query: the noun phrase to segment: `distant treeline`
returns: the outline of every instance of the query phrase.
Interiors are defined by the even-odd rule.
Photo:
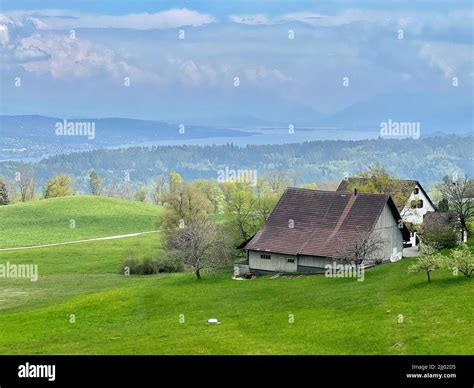
[[[53,156],[31,165],[38,186],[42,187],[46,181],[55,175],[62,173],[70,174],[74,178],[76,188],[81,191],[88,192],[89,175],[92,170],[96,171],[105,184],[116,184],[129,179],[131,185],[138,187],[150,184],[159,176],[170,170],[178,171],[185,181],[203,178],[207,179],[228,176],[228,172],[243,170],[255,172],[259,175],[265,175],[274,171],[285,172],[293,177],[295,184],[299,185],[316,182],[337,182],[345,177],[366,169],[371,164],[378,163],[385,167],[390,173],[398,177],[417,179],[427,186],[440,181],[444,176],[459,173],[473,176],[474,170],[473,158],[474,136],[465,137],[451,136],[396,140],[381,139],[354,141],[315,141],[295,144],[275,145],[254,145],[243,147],[233,145],[195,146],[187,145],[177,146],[134,147],[126,149],[106,149]],[[18,162],[1,162],[0,167],[0,175],[10,180],[15,179],[15,173],[25,166]]]

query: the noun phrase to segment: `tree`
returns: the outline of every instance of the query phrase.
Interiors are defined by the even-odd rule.
[[[262,225],[261,221],[259,222],[256,216],[255,207],[255,199],[253,196],[249,185],[242,183],[236,183],[228,201],[226,211],[226,217],[229,221],[231,229],[235,231],[234,242],[238,245],[242,242],[247,240],[257,232]]]
[[[442,267],[442,258],[440,253],[433,248],[427,245],[421,244],[419,248],[419,257],[417,258],[416,263],[409,266],[408,271],[410,273],[417,273],[425,270],[429,283],[431,280],[431,272]]]
[[[74,195],[74,189],[72,179],[69,175],[65,174],[61,174],[54,177],[47,182],[45,186],[44,193],[44,197],[47,198],[62,197],[67,196]]]
[[[169,186],[170,192],[174,193],[178,191],[180,187],[180,186],[183,182],[183,180],[181,176],[178,172],[174,171],[170,171],[169,174]]]
[[[155,185],[155,190],[153,196],[155,203],[159,205],[163,205],[163,200],[162,196],[164,195],[166,191],[169,187],[168,178],[164,175],[160,175],[156,178],[155,182],[156,186]]]
[[[449,210],[449,203],[447,199],[445,198],[444,198],[440,200],[438,204],[438,208],[437,210],[441,212],[448,212]]]
[[[334,248],[338,257],[344,261],[353,263],[356,265],[360,265],[367,260],[376,260],[383,250],[386,242],[379,234],[362,228],[355,231],[353,235],[347,241],[340,241],[338,247]]]
[[[449,262],[448,267],[453,270],[461,272],[465,277],[471,277],[474,271],[474,254],[466,244],[462,244],[459,248],[452,251],[452,258]]]
[[[141,202],[145,202],[147,197],[147,189],[144,187],[141,188],[135,192],[134,196],[134,200],[137,201]]]
[[[254,199],[253,202],[253,209],[254,207],[253,215],[257,218],[257,222],[253,223],[260,227],[264,225],[267,221],[271,214],[275,206],[282,194],[283,193],[275,190],[275,186],[271,184],[271,181],[267,180],[265,176],[257,181],[257,184],[253,192]],[[283,191],[286,189],[286,185],[283,189]],[[277,190],[283,187],[277,188]]]
[[[163,198],[165,205],[165,211],[159,218],[157,221],[157,225],[164,230],[165,235],[172,233],[178,228],[181,228],[199,219],[207,219],[212,211],[212,205],[205,195],[195,187],[189,184],[183,184],[174,192],[168,192]]]
[[[390,194],[397,208],[402,210],[404,212],[412,212],[417,210],[415,210],[405,206],[405,205],[412,191],[411,183],[398,180],[387,172],[382,165],[376,163],[369,166],[367,171],[357,174],[356,179],[349,178],[348,185],[348,189],[351,190],[357,189],[361,192],[369,193]],[[357,178],[364,178],[362,182]]]
[[[204,269],[213,269],[221,267],[227,264],[233,255],[233,248],[228,237],[223,232],[222,226],[211,221],[206,218],[197,218],[174,232],[167,240],[167,246],[168,254],[173,258],[193,268],[196,278],[201,280],[201,271]]]
[[[92,171],[89,175],[89,184],[90,190],[92,195],[100,195],[102,190],[102,185],[101,180],[95,171],[96,170],[92,170]]]
[[[456,229],[456,218],[455,214],[448,212],[429,212],[424,218],[420,233],[423,243],[436,249],[451,248],[458,244],[458,235]]]
[[[176,259],[193,268],[197,279],[201,279],[201,270],[205,268],[215,268],[226,263],[232,254],[231,240],[226,235],[224,226],[210,221],[209,216],[214,208],[207,197],[196,185],[180,183],[178,187],[167,193],[163,199],[166,207],[165,211],[159,219],[157,223],[163,230],[165,237],[167,252],[170,257]]]
[[[167,175],[161,175],[157,178],[156,182],[156,186],[154,194],[154,199],[157,204],[165,205],[167,199],[174,197],[174,195],[180,191],[183,184],[183,180],[180,174],[175,171],[170,170]]]
[[[1,177],[0,178],[0,206],[3,205],[7,205],[11,202],[9,197],[9,193],[6,181]]]
[[[439,189],[443,196],[448,201],[450,209],[456,214],[461,227],[461,242],[464,242],[469,232],[469,221],[474,215],[474,197],[473,193],[474,189],[474,181],[468,177],[466,177],[455,179],[449,177],[445,177],[442,184],[439,185]]]
[[[296,177],[289,174],[291,173],[287,173],[280,170],[273,170],[267,174],[265,178],[270,186],[272,190],[275,194],[282,194],[286,188],[292,186],[296,186]]]
[[[36,182],[33,170],[29,165],[23,165],[21,169],[15,174],[15,179],[19,187],[20,191],[21,201],[25,202],[29,201],[33,199],[35,195]]]
[[[219,183],[214,180],[198,179],[190,183],[194,186],[199,190],[206,195],[207,198],[211,203],[213,207],[213,213],[218,214],[223,213],[225,206],[225,197]]]

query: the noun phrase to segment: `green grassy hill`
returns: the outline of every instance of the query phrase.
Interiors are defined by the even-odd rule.
[[[231,279],[231,269],[205,274],[202,281],[196,281],[191,273],[150,276],[124,276],[118,273],[124,252],[131,249],[143,255],[154,256],[162,254],[159,235],[154,233],[118,240],[100,241],[22,251],[0,252],[0,262],[39,264],[39,277],[37,282],[21,279],[0,279],[0,354],[474,354],[472,330],[474,311],[474,280],[455,277],[448,270],[434,271],[431,284],[427,284],[425,274],[407,274],[407,267],[416,259],[405,259],[395,263],[382,265],[366,271],[364,281],[318,276],[269,278],[263,277],[249,281],[235,281]],[[95,208],[93,215],[102,214],[95,222],[111,227],[95,229],[110,235],[116,226],[109,219],[140,219],[145,229],[149,205],[132,202],[103,199],[108,211]],[[85,197],[63,199],[64,208],[73,207],[81,200],[86,207],[89,199],[94,202],[101,199]],[[33,227],[38,238],[49,239],[47,227],[43,229],[43,235]],[[213,326],[207,324],[207,318],[219,318],[222,324]],[[17,239],[17,244],[24,245],[29,242],[27,230],[22,234],[26,240]],[[29,225],[37,225],[42,221],[35,216],[28,220]],[[87,208],[81,208],[84,219],[89,219]],[[135,217],[131,209],[137,206],[140,216]],[[31,204],[32,208],[44,206],[40,201]],[[184,315],[185,323],[179,323],[180,314]],[[294,323],[289,322],[289,314],[294,315]],[[70,323],[71,314],[75,316],[75,323]],[[123,205],[125,216],[119,213]]]
[[[85,196],[72,196],[70,197],[55,198],[15,204],[7,206],[0,206],[0,248],[36,245],[116,235],[153,230],[155,221],[161,211],[160,207],[151,204],[105,197]],[[72,219],[76,227],[71,228]]]

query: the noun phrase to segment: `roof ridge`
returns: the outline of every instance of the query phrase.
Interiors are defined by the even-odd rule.
[[[334,236],[339,230],[342,225],[348,214],[352,208],[357,198],[357,195],[352,195],[349,200],[339,218],[334,229],[328,238],[328,241],[332,239]]]
[[[347,191],[327,190],[322,190],[305,188],[295,187],[288,187],[284,190],[286,191],[291,189],[292,190],[309,191],[311,192],[326,193],[334,195],[339,195],[344,194],[344,195],[353,193],[353,191]],[[385,193],[374,193],[362,192],[358,192],[357,196],[358,195],[375,196],[389,196],[389,194]]]

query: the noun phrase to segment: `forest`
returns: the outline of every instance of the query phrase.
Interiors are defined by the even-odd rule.
[[[392,175],[402,178],[419,180],[427,189],[447,175],[458,174],[472,176],[474,171],[472,152],[474,145],[474,136],[463,136],[452,135],[415,139],[404,139],[400,140],[380,139],[353,141],[317,141],[278,145],[252,145],[241,147],[231,144],[224,145],[198,146],[188,145],[172,146],[135,147],[124,149],[105,149],[57,155],[32,163],[9,161],[0,163],[0,177],[13,182],[18,173],[26,170],[35,177],[37,187],[42,189],[46,181],[55,175],[63,173],[72,176],[75,186],[79,192],[88,193],[89,174],[93,170],[99,175],[105,185],[117,185],[126,180],[135,189],[152,184],[160,176],[171,170],[178,171],[185,181],[191,181],[197,179],[217,179],[226,170],[251,171],[261,176],[277,171],[287,173],[296,185],[313,183],[338,182],[345,177],[366,169],[370,164],[379,163]]]

